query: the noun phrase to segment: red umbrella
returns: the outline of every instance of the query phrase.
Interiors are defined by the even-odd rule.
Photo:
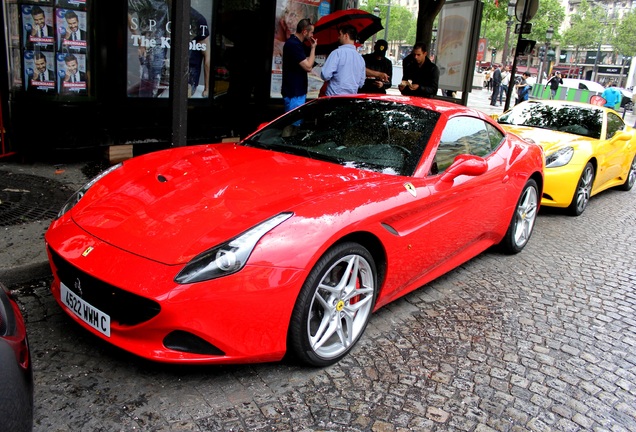
[[[334,12],[320,18],[315,24],[314,35],[318,42],[316,50],[317,54],[326,54],[337,48],[339,44],[338,39],[340,27],[346,24],[351,24],[357,29],[358,33],[357,41],[361,43],[365,41],[374,34],[383,29],[380,18],[368,12],[357,9],[348,9]]]

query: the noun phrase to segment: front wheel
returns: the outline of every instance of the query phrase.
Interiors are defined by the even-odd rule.
[[[524,186],[511,221],[505,236],[501,244],[505,252],[513,254],[519,252],[524,248],[531,236],[538,212],[539,195],[538,190],[538,186],[535,180],[531,179]]]
[[[377,293],[377,271],[371,254],[359,244],[347,242],[333,247],[322,256],[310,273],[301,290],[293,311],[289,331],[289,348],[302,362],[315,366],[326,366],[336,363],[350,351],[362,335],[371,316]]]
[[[568,209],[569,214],[573,216],[578,216],[582,214],[586,208],[590,198],[595,174],[595,169],[591,162],[588,162],[585,167],[580,177],[571,203]]]
[[[618,189],[623,191],[627,191],[631,190],[636,182],[636,156],[635,156],[632,161],[625,183],[622,185],[618,186]]]

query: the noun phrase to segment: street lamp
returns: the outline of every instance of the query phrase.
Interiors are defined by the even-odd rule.
[[[375,6],[373,10],[373,14],[377,17],[381,16],[380,15],[381,10],[380,9],[378,6]],[[378,34],[374,33],[372,39],[372,51],[375,45],[377,35]]]
[[[436,42],[438,29],[437,28],[433,28],[432,33],[432,40],[431,53],[434,59],[436,48]]]
[[[542,67],[541,75],[538,77],[540,82],[542,82],[543,74],[547,74],[548,70],[548,66],[546,66],[546,62],[548,59],[547,53],[550,46],[550,42],[553,37],[554,33],[554,29],[551,24],[546,31],[546,37],[545,46],[543,52],[541,67]]]
[[[389,22],[391,5],[391,0],[389,0],[387,5],[386,23],[385,28],[384,39],[388,42],[389,39],[388,38]]]
[[[516,4],[514,0],[510,0],[508,4],[507,12],[508,16],[508,20],[506,22],[507,27],[505,37],[503,53],[502,58],[502,62],[506,66],[508,62],[509,48],[509,39],[510,35],[511,27],[513,23],[513,17],[515,13]]]

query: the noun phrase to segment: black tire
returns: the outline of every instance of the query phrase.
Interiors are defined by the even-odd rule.
[[[530,179],[525,185],[521,193],[504,239],[501,241],[500,246],[505,253],[515,254],[523,250],[530,238],[534,227],[538,212],[539,204],[539,191],[538,186],[535,180]]]
[[[327,366],[335,363],[348,354],[362,335],[371,316],[377,295],[377,273],[374,261],[369,251],[357,243],[347,242],[332,247],[320,258],[309,274],[300,292],[293,311],[290,323],[288,343],[290,351],[302,362],[314,366]],[[350,277],[355,272],[355,278]]]
[[[632,159],[631,166],[624,184],[617,187],[617,189],[624,191],[630,191],[633,187],[636,182],[636,156]]]
[[[591,162],[588,162],[582,172],[580,177],[572,200],[567,210],[570,215],[575,216],[581,215],[585,210],[589,201],[595,176],[595,169]]]

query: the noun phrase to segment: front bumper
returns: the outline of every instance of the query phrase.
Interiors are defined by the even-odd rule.
[[[568,164],[561,167],[553,168],[545,168],[544,175],[544,187],[541,201],[541,205],[564,208],[568,207],[571,203],[584,167],[578,164]]]
[[[54,277],[51,289],[56,300],[68,315],[93,334],[127,351],[151,360],[174,363],[186,362],[201,363],[243,363],[281,360],[286,351],[287,330],[294,304],[307,273],[303,270],[285,268],[248,266],[237,273],[210,281],[185,285],[176,284],[173,279],[183,266],[170,266],[152,261],[116,248],[89,235],[68,218],[63,222],[57,221],[46,235],[47,249]],[[66,306],[61,298],[61,283],[93,306],[111,317],[108,337],[81,319]],[[89,254],[84,253],[89,247],[93,247]]]

